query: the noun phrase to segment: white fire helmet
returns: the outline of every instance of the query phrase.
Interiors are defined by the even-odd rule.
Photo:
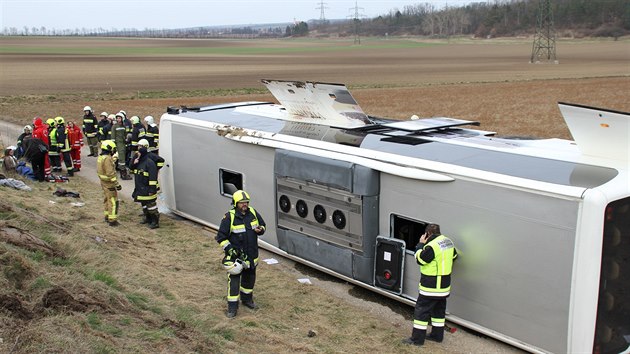
[[[236,261],[232,261],[229,257],[225,257],[222,262],[224,268],[228,273],[232,275],[237,275],[242,273],[243,267],[242,261],[239,259],[234,260]]]
[[[144,122],[148,124],[149,125],[153,124],[154,123],[154,119],[153,117],[149,115],[144,118]]]

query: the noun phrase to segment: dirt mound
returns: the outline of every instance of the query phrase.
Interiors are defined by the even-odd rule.
[[[92,299],[84,294],[81,294],[74,296],[64,288],[57,286],[47,291],[42,297],[40,302],[35,307],[34,312],[45,314],[45,310],[54,310],[64,312],[70,311],[73,312],[86,312],[97,311],[101,312],[106,311],[110,308],[106,304],[100,301]]]
[[[76,300],[73,296],[64,289],[60,287],[56,287],[49,290],[42,296],[41,302],[41,306],[45,308],[60,310],[64,311],[67,310],[79,312],[85,312],[89,307],[81,302]]]
[[[6,310],[11,316],[20,319],[25,320],[29,320],[33,318],[33,313],[28,309],[24,305],[17,295],[13,294],[9,295],[4,295],[0,294],[0,309]]]

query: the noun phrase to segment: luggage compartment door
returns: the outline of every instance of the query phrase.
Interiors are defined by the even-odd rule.
[[[401,240],[380,236],[378,235],[376,245],[375,264],[374,285],[378,287],[399,295],[402,293],[404,265],[405,249],[405,242]]]

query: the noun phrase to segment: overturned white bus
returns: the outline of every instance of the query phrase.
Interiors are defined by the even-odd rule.
[[[343,84],[262,80],[281,104],[250,102],[194,107],[169,108],[160,120],[161,152],[167,163],[160,176],[167,207],[179,215],[216,228],[234,190],[245,189],[254,197],[256,207],[268,220],[268,230],[260,241],[261,247],[411,305],[417,296],[420,273],[412,253],[427,223],[440,223],[443,232],[455,241],[459,254],[447,319],[532,352],[581,352],[614,353],[628,351],[630,338],[630,114],[564,103],[558,104],[575,141],[557,139],[527,140],[500,138],[493,133],[469,128],[477,122],[440,118],[398,121],[365,115]]]

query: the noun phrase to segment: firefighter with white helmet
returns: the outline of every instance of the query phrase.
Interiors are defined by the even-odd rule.
[[[118,154],[117,169],[120,173],[121,179],[126,180],[131,180],[132,178],[129,174],[128,169],[126,165],[127,149],[126,147],[127,135],[126,127],[124,125],[124,115],[120,113],[116,114],[111,126],[110,133],[110,139],[115,142],[117,149]]]
[[[90,152],[88,156],[96,157],[98,154],[98,121],[93,112],[92,108],[89,106],[85,106],[83,110],[84,110],[84,114],[82,120],[82,125],[81,129],[83,134],[87,140]]]
[[[132,158],[130,167],[134,177],[134,190],[132,194],[135,202],[141,202],[144,219],[141,223],[146,224],[152,229],[159,228],[159,219],[160,217],[157,205],[158,170],[154,161],[149,157],[148,146],[148,141],[142,138],[138,143],[138,149]]]
[[[117,220],[119,203],[118,202],[118,193],[122,188],[117,178],[116,170],[113,156],[116,152],[116,144],[110,140],[105,140],[101,142],[101,153],[98,158],[97,163],[97,172],[104,194],[104,209],[105,221],[111,226],[118,226],[119,224]]]
[[[16,150],[14,151],[16,159],[20,159],[23,156],[24,152],[23,142],[24,140],[32,135],[33,129],[30,125],[26,125],[25,127],[24,125],[23,131],[18,137],[17,141]]]
[[[237,315],[240,299],[244,306],[254,310],[258,308],[253,299],[253,292],[256,279],[256,267],[258,263],[258,236],[264,234],[266,225],[261,215],[254,208],[249,206],[250,198],[248,193],[242,190],[237,190],[232,197],[232,208],[224,215],[215,239],[223,249],[225,254],[223,265],[228,272],[227,318],[231,318]],[[242,263],[241,271],[235,263]]]
[[[146,123],[146,138],[149,143],[149,151],[159,155],[159,129],[158,125],[154,122],[154,118],[149,115],[144,118],[144,122]]]
[[[100,142],[104,140],[109,140],[104,136],[104,131],[106,127],[110,123],[109,118],[108,120],[109,114],[106,112],[102,112],[99,116],[100,119],[97,124],[97,138],[99,142]]]
[[[132,116],[130,120],[132,125],[131,139],[131,151],[138,151],[138,142],[142,139],[146,137],[146,130],[144,126],[140,122],[140,118],[137,116]]]

